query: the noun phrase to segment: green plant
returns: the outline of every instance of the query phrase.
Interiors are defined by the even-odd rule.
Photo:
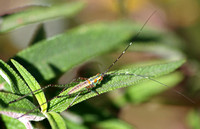
[[[135,36],[141,27],[141,24],[132,23],[131,21],[119,21],[115,22],[108,22],[87,24],[76,27],[66,32],[48,39],[40,41],[16,54],[16,55],[12,60],[7,63],[1,61],[0,64],[1,75],[0,82],[3,85],[6,92],[0,92],[1,99],[0,104],[0,112],[5,125],[10,128],[22,128],[22,125],[18,121],[9,117],[18,118],[23,114],[27,115],[19,119],[27,128],[30,127],[30,120],[40,121],[47,117],[53,129],[60,128],[66,128],[67,125],[70,128],[88,128],[83,125],[79,125],[61,117],[60,113],[67,109],[69,105],[75,96],[68,96],[67,94],[70,88],[63,92],[60,96],[67,95],[67,96],[56,98],[45,104],[47,92],[40,91],[34,92],[35,97],[40,105],[41,112],[37,107],[33,100],[33,96],[31,95],[16,102],[8,105],[8,103],[26,94],[41,88],[40,85],[45,85],[57,81],[59,77],[72,68],[103,54],[110,52],[116,48],[120,50],[124,47],[123,43],[127,43],[131,38]],[[182,80],[183,76],[180,72],[171,73],[181,66],[185,61],[184,57],[181,52],[161,43],[166,41],[165,37],[176,43],[180,41],[172,36],[150,28],[147,25],[139,38],[137,38],[132,47],[129,51],[154,52],[159,56],[164,58],[149,61],[138,65],[130,64],[124,68],[122,67],[115,70],[112,70],[108,73],[125,73],[141,75],[156,79],[161,79],[163,83],[170,86],[174,86]],[[96,87],[97,92],[100,94],[124,87],[131,86],[124,96],[113,101],[119,107],[130,101],[134,103],[141,103],[148,100],[153,96],[165,90],[170,87],[159,86],[155,88],[155,82],[146,78],[126,75],[113,75],[104,78],[104,81]],[[76,3],[68,6],[73,8],[70,8],[64,14],[56,13],[65,6],[58,6],[54,8],[45,9],[46,13],[50,15],[40,15],[36,16],[45,10],[38,10],[24,11],[25,12],[6,17],[0,32],[3,33],[24,25],[35,22],[41,21],[60,16],[68,17],[74,15],[83,7],[83,3]],[[119,128],[132,128],[130,125],[114,117],[109,113],[102,111],[97,111],[95,112],[101,116],[94,116],[97,120],[92,120],[98,128],[107,128],[115,126]],[[98,95],[95,93],[86,91],[82,94],[75,101],[72,106],[78,103]],[[53,87],[74,87],[78,83],[76,82],[64,85],[57,85]],[[24,17],[23,22],[19,24],[12,21],[18,21],[20,17]],[[34,19],[26,19],[28,15],[35,15]],[[87,118],[85,121],[92,122],[91,118]],[[139,92],[141,91],[145,91],[148,86],[148,92]],[[86,106],[80,106],[83,111]],[[126,99],[126,96],[129,96],[130,100]],[[25,114],[34,108],[29,114]],[[135,87],[141,88],[138,91]],[[95,111],[95,108],[89,107]],[[142,39],[146,39],[146,41],[142,41]],[[141,87],[140,84],[145,86]],[[87,117],[93,117],[88,115]]]

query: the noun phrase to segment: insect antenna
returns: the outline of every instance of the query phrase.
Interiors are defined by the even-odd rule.
[[[110,70],[121,57],[125,54],[128,49],[133,43],[134,42],[130,42],[129,44],[124,50],[112,64],[102,73],[103,77],[105,74],[106,73]],[[148,18],[138,32],[135,36],[134,38],[137,38],[140,34],[148,22],[151,18],[157,11],[156,9]]]
[[[148,79],[159,84],[168,88],[171,88],[169,86],[159,81],[158,81],[155,79],[151,77],[143,75],[140,75],[132,73],[131,74],[127,73],[111,73],[109,74],[105,74],[105,76],[108,75],[128,75],[140,77],[147,79]],[[176,89],[172,89],[172,91],[182,96],[189,101],[194,104],[195,104],[195,101],[194,101],[190,98],[182,93]]]
[[[100,75],[102,76],[107,75],[109,74],[106,74],[115,64],[125,53],[132,44],[132,42],[131,42],[118,57],[105,71]],[[137,38],[140,34],[144,28],[145,26],[151,18],[156,12],[155,10],[148,18],[142,26],[138,32],[135,36],[134,38]],[[64,96],[56,96],[46,102],[40,105],[39,105],[33,109],[28,112],[17,118],[18,119],[32,112],[36,109],[45,104],[56,98],[59,98]],[[74,98],[70,104],[67,108],[67,109],[71,106],[81,93],[80,91]],[[59,93],[61,93],[67,88],[65,88]],[[42,89],[44,89],[49,87],[51,86],[47,86]]]
[[[37,92],[43,91],[44,90],[50,87],[65,87],[67,86],[62,86],[58,85],[60,86],[56,85],[54,85],[50,84],[46,86],[36,90],[28,93],[16,99],[9,102],[8,104],[10,104],[18,101],[30,95],[30,94],[34,94],[33,95]]]

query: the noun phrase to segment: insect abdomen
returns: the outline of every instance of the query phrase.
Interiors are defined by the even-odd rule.
[[[70,95],[79,91],[86,87],[88,87],[90,84],[89,85],[88,80],[85,81],[77,85],[68,92],[68,95]]]

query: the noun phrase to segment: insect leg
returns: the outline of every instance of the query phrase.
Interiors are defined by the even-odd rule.
[[[35,93],[36,92],[43,91],[43,90],[48,88],[51,87],[61,87],[59,86],[50,84],[40,89],[33,91],[22,96],[14,100],[9,102],[8,104],[10,104],[18,101],[30,95],[31,94]]]

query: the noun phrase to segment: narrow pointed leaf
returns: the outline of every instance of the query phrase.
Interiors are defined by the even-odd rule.
[[[31,9],[18,13],[3,18],[2,23],[0,27],[0,33],[7,32],[13,29],[29,24],[43,21],[55,18],[64,17],[70,17],[76,14],[83,8],[84,4],[84,3],[80,1],[78,2],[64,3],[60,5],[46,7],[40,8]]]
[[[18,120],[11,117],[9,117],[5,115],[1,115],[2,121],[4,121],[4,124],[7,129],[26,129],[26,127],[19,121]]]
[[[177,60],[179,61],[174,61],[166,63],[159,64],[155,64],[147,66],[139,67],[131,66],[126,69],[118,70],[120,71],[114,71],[110,73],[127,73],[132,74],[141,75],[153,78],[156,77],[163,75],[165,75],[173,71],[182,65],[185,61],[186,60]],[[141,81],[144,80],[148,80],[148,79],[141,77],[130,75],[113,75],[111,76],[105,76],[103,82],[99,85],[96,87],[96,91],[100,94],[119,88],[135,85]],[[69,89],[67,90],[58,96],[67,95],[64,97],[58,98],[51,101],[50,102],[50,106],[48,111],[62,112],[63,111],[68,108],[69,104],[71,103],[74,98],[74,96],[67,96]],[[86,90],[85,94],[80,95],[75,101],[73,104],[73,105],[87,99],[97,95],[96,93],[92,92],[87,92]]]
[[[42,88],[40,86],[39,84],[31,74],[21,65],[16,61],[12,59],[11,61],[17,69],[24,79],[28,85],[30,87],[31,91],[34,91]],[[34,93],[35,96],[38,102],[41,106],[41,110],[42,112],[46,112],[47,108],[47,104],[42,104],[46,102],[46,99],[44,94],[42,90],[37,91],[39,92]]]
[[[13,93],[22,94],[22,95],[25,94],[29,93],[30,91],[26,84],[25,83],[17,73],[7,64],[1,60],[0,61],[0,70],[2,74],[1,75],[2,78],[4,78],[4,80],[0,79],[1,80],[3,81],[0,82],[1,84],[4,83],[6,81],[4,90],[9,91]],[[5,75],[2,75],[3,74]],[[5,79],[6,78],[8,79]]]
[[[7,74],[4,70],[0,68],[0,76],[5,80],[0,83],[4,83],[4,81],[11,87],[7,88],[12,90],[10,91],[13,91],[14,93],[15,89],[13,89],[13,83],[9,76]]]
[[[169,74],[165,76],[162,76],[158,78],[156,78],[156,80],[163,83],[169,87],[163,86],[155,82],[144,81],[144,82],[138,84],[133,87],[131,87],[127,88],[127,95],[128,95],[130,100],[134,103],[138,103],[137,104],[145,101],[149,99],[150,97],[160,93],[165,90],[169,88],[174,86],[181,81],[182,81],[183,77],[183,75],[179,72],[174,72],[176,73]]]
[[[53,129],[67,129],[64,119],[60,116],[61,115],[55,112],[47,112],[49,113],[44,113],[48,120],[52,128]]]
[[[133,24],[129,22],[118,22],[114,23],[102,23],[89,25],[85,25],[69,31],[63,34],[54,37],[47,40],[44,40],[24,50],[17,54],[17,55],[14,59],[24,66],[39,82],[46,81],[53,79],[57,77],[73,67],[81,63],[94,57],[102,54],[112,50],[130,38],[138,32],[140,26]]]

